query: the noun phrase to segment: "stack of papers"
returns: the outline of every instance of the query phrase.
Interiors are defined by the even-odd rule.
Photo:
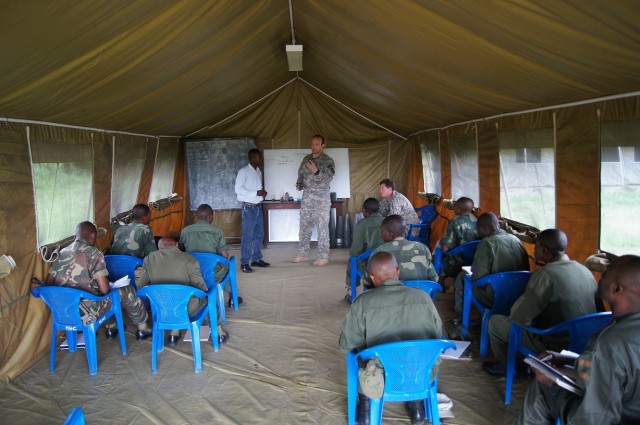
[[[124,287],[130,284],[130,279],[128,275],[126,275],[119,279],[114,282],[109,282],[110,287],[113,289],[113,288],[117,288]]]

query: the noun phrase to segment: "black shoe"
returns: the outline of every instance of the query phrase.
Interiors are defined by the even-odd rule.
[[[234,306],[233,297],[231,296],[229,297],[228,306],[229,308],[233,308]],[[238,303],[239,305],[243,303],[243,298],[239,296],[238,297]]]
[[[251,262],[251,266],[258,267],[269,267],[270,265],[271,264],[264,261],[262,259],[258,261]]]
[[[241,266],[241,270],[245,273],[252,273],[253,271],[253,269],[248,265],[250,264],[242,264]]]
[[[363,394],[358,394],[357,419],[357,425],[370,425],[370,399]]]
[[[152,336],[152,332],[149,330],[137,330],[136,335],[136,339],[139,340],[143,340],[148,338]]]
[[[229,338],[229,333],[226,331],[224,331],[224,333],[219,334],[218,339],[219,344],[226,344]]]
[[[347,293],[344,297],[344,302],[350,305],[351,304],[352,304],[351,294],[349,293]]]
[[[180,339],[180,334],[176,335],[169,335],[168,342],[168,346],[170,347],[174,347],[176,346]]]
[[[410,401],[405,403],[405,407],[409,414],[412,425],[423,425],[425,420],[424,400],[417,400],[415,401]]]
[[[493,362],[485,361],[482,365],[483,370],[489,374],[494,376],[505,377],[507,373],[506,365],[501,362],[497,361]]]
[[[117,327],[113,327],[115,328],[106,328],[105,333],[106,338],[108,339],[112,339],[116,338],[118,334],[118,330]]]

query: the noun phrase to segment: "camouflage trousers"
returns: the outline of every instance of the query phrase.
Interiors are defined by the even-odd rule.
[[[133,286],[128,285],[119,289],[120,301],[123,308],[133,323],[140,328],[146,328],[147,314],[146,308],[140,298],[138,298]],[[100,301],[94,301],[83,299],[80,304],[80,312],[82,319],[85,324],[93,323],[99,317],[111,309],[111,297]],[[111,317],[106,323],[106,327],[112,328],[116,326],[114,317]]]
[[[319,198],[304,198],[301,204],[299,238],[299,251],[298,255],[302,257],[309,257],[310,249],[310,241],[313,227],[317,225],[318,235],[318,257],[322,259],[328,259],[330,246],[329,237],[329,222],[331,206],[330,196]]]

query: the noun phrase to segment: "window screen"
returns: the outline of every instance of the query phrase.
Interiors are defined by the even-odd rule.
[[[552,129],[540,129],[524,131],[504,131],[499,134],[500,155],[501,205],[500,215],[516,221],[531,225],[542,230],[555,227],[555,167]]]
[[[170,139],[162,139],[158,141],[158,145],[153,172],[149,201],[153,201],[170,196],[173,192],[174,175],[178,150],[178,140]]]
[[[440,156],[439,141],[437,138],[430,140],[421,140],[421,150],[423,171],[424,191],[428,193],[442,194],[441,183],[441,169]]]
[[[81,221],[94,221],[93,182],[93,150],[91,141],[84,142],[65,143],[43,140],[31,139],[30,144],[32,159],[33,180],[35,191],[37,215],[38,244],[42,245],[58,241],[74,234],[76,225]]]
[[[147,141],[120,139],[115,139],[113,147],[113,163],[112,180],[111,203],[111,215],[112,217],[122,212],[130,210],[137,202],[142,171],[143,170],[146,153]]]
[[[475,135],[455,138],[450,139],[451,171],[452,197],[457,200],[460,197],[468,197],[475,201],[475,205],[480,205],[479,189],[478,166],[477,147]]]
[[[601,183],[600,249],[617,255],[630,254],[640,255],[640,221],[637,216],[640,208],[640,163],[637,156],[640,146],[640,120],[615,123],[603,123],[601,130]],[[611,161],[611,152],[617,152],[618,161]]]

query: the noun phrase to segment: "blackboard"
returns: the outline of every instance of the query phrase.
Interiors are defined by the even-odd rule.
[[[253,138],[217,138],[213,139],[189,140],[185,142],[190,208],[193,212],[200,205],[205,203],[211,205],[214,210],[241,208],[241,203],[237,201],[235,190],[235,181],[239,169],[248,164],[248,151],[256,146]]]

